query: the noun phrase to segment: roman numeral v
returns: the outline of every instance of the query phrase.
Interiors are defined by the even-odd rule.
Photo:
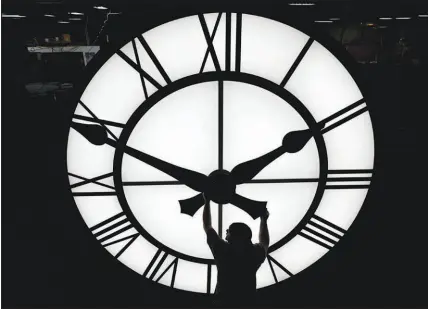
[[[121,212],[97,224],[90,228],[90,229],[93,234],[102,245],[104,248],[117,244],[121,244],[122,246],[120,250],[115,254],[115,257],[118,258],[127,250],[138,237],[139,235],[134,228],[123,212]]]
[[[160,269],[165,262],[169,254],[159,249],[158,249],[156,253],[153,257],[151,261],[143,274],[143,276],[148,278],[153,281],[158,282],[164,277],[164,275],[170,271],[172,271],[172,275],[170,285],[172,287],[174,286],[177,269],[179,260],[176,256],[165,269],[160,274]]]

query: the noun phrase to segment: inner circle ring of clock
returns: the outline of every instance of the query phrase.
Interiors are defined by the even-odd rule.
[[[327,181],[328,165],[327,151],[324,139],[321,133],[321,128],[317,123],[307,108],[297,98],[284,88],[266,79],[253,75],[240,72],[208,72],[182,78],[159,90],[142,103],[131,116],[125,126],[117,143],[113,165],[113,178],[117,192],[117,196],[123,210],[138,232],[151,243],[161,249],[179,258],[194,262],[208,264],[214,264],[214,260],[196,257],[185,254],[172,249],[160,242],[144,229],[134,215],[126,199],[122,182],[122,162],[127,142],[133,130],[142,117],[156,104],[169,95],[183,88],[200,83],[216,81],[229,81],[240,82],[253,85],[259,87],[277,95],[296,110],[304,120],[308,126],[317,146],[320,167],[319,170],[319,178],[317,189],[311,204],[307,212],[295,228],[269,248],[269,252],[273,252],[295,237],[309,220],[315,212],[322,198]],[[227,172],[218,170],[213,172],[208,179],[212,179],[216,177],[223,177],[227,178]]]

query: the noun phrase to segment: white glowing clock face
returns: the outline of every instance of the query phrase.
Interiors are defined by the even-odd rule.
[[[178,289],[202,293],[214,293],[217,273],[202,225],[202,206],[192,215],[182,213],[179,202],[194,197],[199,193],[156,168],[129,154],[126,149],[133,149],[177,166],[207,175],[217,170],[231,170],[240,163],[259,157],[281,146],[284,135],[292,131],[308,129],[319,130],[300,152],[284,154],[267,166],[251,180],[237,186],[236,193],[248,199],[266,202],[271,215],[268,221],[270,244],[269,255],[257,273],[257,287],[262,288],[278,283],[298,273],[318,260],[336,244],[349,228],[362,206],[369,187],[373,169],[374,153],[373,131],[367,105],[357,85],[342,63],[322,45],[305,34],[285,24],[258,16],[232,13],[213,13],[174,20],[139,35],[114,53],[95,73],[81,96],[74,113],[68,141],[67,162],[71,191],[82,217],[97,239],[115,258],[142,276],[159,283]],[[247,212],[231,204],[220,205],[211,202],[214,229],[223,237],[230,223],[239,221],[248,224],[253,232],[253,242],[258,242],[259,219],[254,220]],[[96,145],[76,128],[81,124],[99,127],[106,131],[111,144]]]

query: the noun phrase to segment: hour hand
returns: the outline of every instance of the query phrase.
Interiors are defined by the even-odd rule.
[[[294,153],[300,151],[307,143],[313,135],[309,128],[308,130],[294,131],[290,132],[285,135],[282,142],[281,146],[266,154],[259,157],[246,162],[242,163],[238,165],[232,169],[231,174],[236,184],[241,184],[249,181],[255,177],[259,173],[268,165],[285,153]]]

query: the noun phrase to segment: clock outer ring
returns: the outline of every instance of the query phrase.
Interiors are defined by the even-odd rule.
[[[158,248],[176,257],[193,262],[208,264],[215,264],[214,259],[208,259],[191,256],[177,251],[160,242],[147,232],[135,217],[126,199],[122,183],[122,161],[126,144],[133,130],[142,117],[156,104],[170,94],[186,87],[204,82],[224,80],[222,81],[231,81],[242,82],[260,87],[278,96],[293,107],[301,116],[312,131],[317,146],[320,166],[317,190],[310,206],[307,212],[297,225],[284,237],[269,248],[268,252],[272,252],[281,247],[297,235],[307,223],[315,212],[321,200],[326,186],[328,170],[328,162],[326,146],[318,124],[309,111],[297,98],[284,88],[266,79],[250,74],[239,72],[213,72],[191,75],[178,80],[160,89],[142,103],[134,112],[128,120],[118,140],[114,157],[113,166],[113,178],[119,202],[126,216],[141,235],[152,244]]]

